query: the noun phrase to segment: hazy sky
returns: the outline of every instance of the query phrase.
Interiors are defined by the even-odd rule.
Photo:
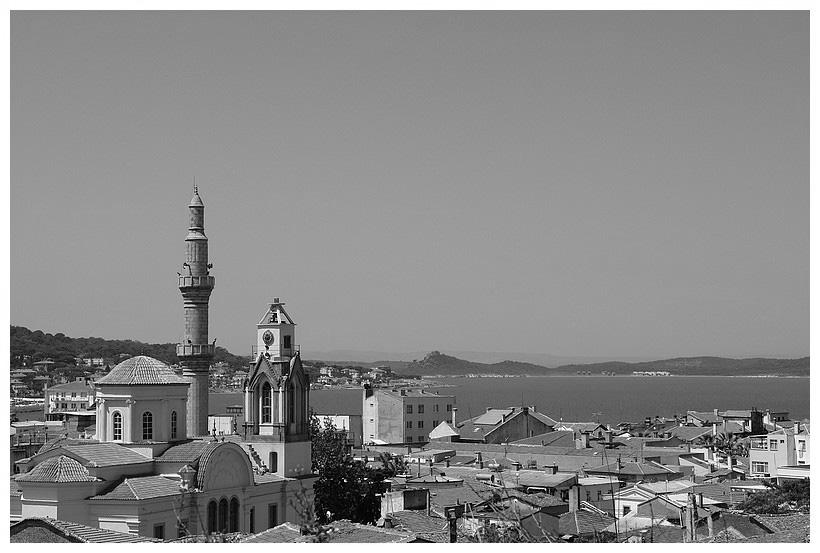
[[[809,12],[685,13],[36,13],[16,12],[11,21],[11,323],[51,332],[159,342],[178,341],[183,330],[182,302],[175,280],[184,258],[187,209],[194,174],[204,201],[216,287],[211,299],[211,337],[235,353],[248,354],[267,301],[279,295],[298,324],[296,341],[306,350],[350,349],[387,351],[452,350],[540,352],[580,356],[808,355],[809,347]]]

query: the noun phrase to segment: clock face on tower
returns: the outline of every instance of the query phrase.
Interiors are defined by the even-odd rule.
[[[263,335],[262,337],[264,342],[266,346],[270,346],[273,341],[274,337],[271,331],[270,330],[266,330]]]

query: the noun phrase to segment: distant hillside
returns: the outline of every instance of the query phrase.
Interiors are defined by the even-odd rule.
[[[615,362],[563,365],[553,368],[510,360],[489,364],[467,361],[433,351],[425,356],[422,360],[409,363],[405,370],[410,373],[426,375],[445,375],[486,374],[558,376],[565,375],[574,375],[580,372],[598,374],[603,372],[619,374],[630,374],[634,371],[668,371],[675,375],[732,376],[757,376],[766,375],[789,376],[809,376],[809,357],[794,359],[768,359],[762,358],[736,359],[716,357],[703,357],[679,358],[637,363]]]
[[[96,337],[82,338],[72,338],[59,333],[53,335],[39,330],[32,331],[24,327],[12,325],[10,335],[11,368],[19,367],[24,356],[30,356],[33,362],[51,357],[57,364],[74,365],[76,357],[89,358],[103,358],[110,364],[118,362],[120,354],[135,355],[145,355],[153,357],[169,364],[177,363],[175,344],[171,343],[159,344],[151,344],[130,340],[108,340]],[[227,362],[233,369],[247,366],[248,358],[233,355],[224,348],[216,346],[214,362]]]

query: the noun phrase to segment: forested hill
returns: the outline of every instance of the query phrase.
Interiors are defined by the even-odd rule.
[[[58,364],[75,365],[75,358],[104,358],[107,364],[113,365],[120,360],[121,354],[133,355],[146,355],[170,364],[177,363],[175,343],[150,344],[132,340],[108,340],[96,337],[82,338],[72,338],[60,333],[55,334],[45,333],[39,330],[32,331],[24,327],[11,325],[10,341],[11,368],[20,367],[24,356],[29,356],[33,362],[49,358]],[[226,362],[232,367],[237,369],[247,366],[248,358],[233,355],[224,348],[216,346],[214,362]]]
[[[696,357],[668,359],[648,362],[629,363],[625,362],[607,362],[590,364],[564,365],[552,368],[534,364],[511,361],[505,361],[490,364],[467,361],[433,351],[425,356],[423,360],[407,364],[405,371],[412,374],[429,375],[462,375],[469,374],[486,375],[490,374],[509,375],[564,376],[570,375],[611,373],[618,374],[630,374],[634,371],[668,371],[671,375],[706,376],[809,376],[809,357],[794,359],[781,359],[759,358],[737,359],[717,357]]]

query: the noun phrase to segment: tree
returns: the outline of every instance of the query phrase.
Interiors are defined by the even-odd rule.
[[[788,480],[779,485],[775,483],[767,484],[769,490],[754,493],[737,507],[744,511],[757,514],[779,514],[797,510],[808,512],[810,505],[810,480]]]
[[[347,447],[345,432],[337,430],[329,419],[321,421],[312,413],[310,424],[312,451],[312,471],[319,476],[314,486],[314,498],[316,515],[318,522],[324,524],[334,520],[345,519],[364,524],[373,523],[379,518],[381,502],[379,497],[387,490],[384,471],[370,469],[364,463],[354,460]]]

